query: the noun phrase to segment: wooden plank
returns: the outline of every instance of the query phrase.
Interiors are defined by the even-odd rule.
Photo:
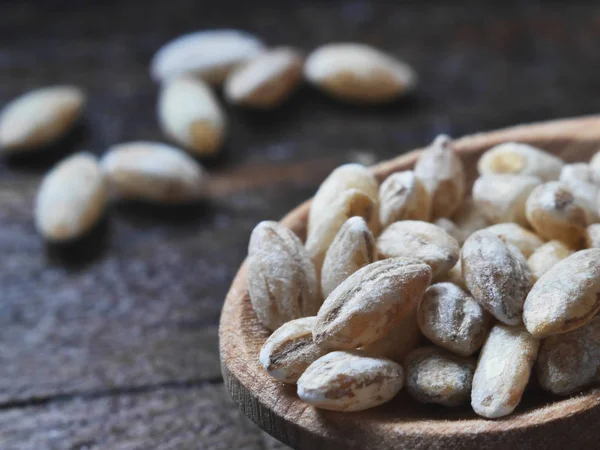
[[[0,183],[0,286],[0,403],[22,401],[32,398],[107,389],[117,386],[136,386],[175,381],[216,379],[220,376],[216,326],[224,293],[245,253],[248,235],[254,224],[277,209],[264,204],[269,199],[280,205],[286,204],[279,196],[294,198],[288,190],[263,197],[264,189],[245,192],[244,174],[231,174],[235,182],[228,183],[226,177],[221,178],[221,187],[233,186],[219,205],[198,207],[198,211],[152,209],[140,206],[115,208],[106,229],[96,237],[99,241],[68,248],[47,248],[33,228],[32,207],[36,181],[23,180],[19,183]],[[99,244],[100,253],[90,258],[82,257],[79,251],[88,249]],[[301,186],[294,196],[299,199],[307,195]],[[208,217],[201,208],[208,208]]]
[[[0,448],[8,450],[72,450],[77,449],[146,450],[150,449],[173,450],[231,450],[282,450],[287,448],[267,437],[236,408],[221,385],[213,386],[209,385],[182,389],[174,388],[148,392],[126,393],[112,396],[76,398],[23,408],[0,411]]]

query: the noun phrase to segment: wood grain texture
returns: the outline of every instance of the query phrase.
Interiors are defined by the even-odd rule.
[[[211,380],[206,390],[218,389],[219,368],[216,329],[223,298],[244,256],[250,231],[260,219],[276,220],[311,195],[330,170],[343,162],[385,160],[429,142],[437,132],[458,136],[514,124],[597,112],[600,92],[600,24],[596,2],[466,1],[395,2],[388,0],[291,0],[286,2],[233,0],[106,0],[99,2],[72,0],[6,0],[0,2],[0,106],[28,89],[56,83],[74,83],[87,90],[89,100],[82,127],[47,153],[0,160],[0,419],[23,409],[20,419],[42,407],[56,416],[76,414],[79,420],[67,420],[60,447],[78,449],[86,447],[76,437],[92,397],[108,400],[129,392],[131,400],[142,393],[153,405],[169,400],[157,392],[174,382],[184,390]],[[105,227],[81,245],[68,249],[47,248],[33,229],[32,203],[42,174],[63,156],[84,148],[100,155],[111,145],[132,139],[164,140],[155,117],[157,87],[147,74],[151,55],[166,41],[186,32],[218,27],[242,28],[260,36],[270,45],[290,45],[308,51],[325,42],[351,40],[375,45],[406,60],[420,73],[421,85],[414,97],[380,108],[362,108],[341,104],[304,85],[283,108],[258,114],[225,105],[230,130],[223,157],[205,162],[213,177],[211,200],[188,210],[121,205],[111,210]],[[178,433],[197,437],[181,440],[177,449],[201,449],[207,437],[189,421],[182,421]],[[220,434],[224,448],[235,448],[245,430],[213,417],[211,427],[228,431]],[[149,449],[173,448],[160,437],[164,432],[139,434],[135,446]],[[56,448],[51,428],[39,425],[34,448],[41,450]],[[120,414],[120,423],[126,428],[147,430],[147,415]],[[94,448],[128,448],[128,434],[114,434],[110,445],[98,438]],[[9,449],[33,448],[26,434],[13,435]],[[71,397],[81,403],[79,410],[68,407]],[[11,429],[1,426],[0,438]]]
[[[258,362],[258,355],[267,334],[256,318],[246,288],[246,269],[244,264],[233,283],[223,308],[220,326],[220,351],[225,384],[243,411],[263,429],[295,448],[328,449],[442,449],[446,448],[461,449],[479,448],[486,449],[527,448],[562,449],[568,446],[575,448],[595,448],[600,437],[600,429],[588,425],[600,419],[600,388],[586,390],[582,394],[568,398],[557,398],[538,390],[527,392],[515,413],[500,420],[487,420],[477,416],[469,407],[446,409],[415,403],[403,392],[391,402],[377,408],[357,413],[342,413],[318,410],[300,401],[295,394],[295,386],[285,385],[270,377]],[[456,139],[454,146],[462,159],[471,183],[477,175],[476,162],[482,152],[501,142],[520,141],[549,150],[568,161],[587,161],[600,148],[600,116],[528,125]],[[373,167],[375,173],[381,180],[393,172],[412,168],[418,155],[418,150]],[[310,202],[306,202],[286,216],[281,222],[303,237],[305,233]]]
[[[57,450],[88,450],[109,449],[113,450],[184,449],[225,450],[277,450],[282,448],[263,435],[239,410],[230,400],[222,385],[214,386],[194,386],[190,385],[147,391],[120,393],[110,396],[79,397],[46,405],[16,409],[4,412],[0,417],[0,448],[8,450],[16,449],[35,450],[46,448]]]

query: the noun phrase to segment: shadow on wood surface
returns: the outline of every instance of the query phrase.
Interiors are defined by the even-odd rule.
[[[110,222],[106,213],[91,230],[82,237],[72,241],[61,243],[47,241],[45,244],[46,254],[50,262],[64,266],[71,270],[78,271],[84,270],[93,261],[102,256],[107,249],[108,245]]]
[[[38,148],[34,150],[17,153],[7,156],[5,163],[10,170],[43,174],[61,160],[74,153],[84,150],[91,150],[81,146],[90,141],[90,126],[84,119],[75,125],[67,134],[57,141],[49,145]]]

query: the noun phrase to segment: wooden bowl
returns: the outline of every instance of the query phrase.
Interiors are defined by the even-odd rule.
[[[454,408],[419,404],[407,397],[403,391],[389,403],[364,412],[344,413],[318,410],[300,401],[296,395],[295,385],[285,385],[271,378],[258,362],[259,351],[268,334],[258,322],[250,302],[246,286],[246,268],[244,263],[240,269],[226,298],[220,322],[220,350],[223,376],[228,390],[243,412],[265,431],[294,448],[303,449],[426,449],[565,449],[600,449],[600,388],[590,389],[572,397],[556,397],[535,389],[526,392],[520,405],[512,415],[498,420],[487,420],[475,415],[470,407]],[[463,159],[470,183],[477,177],[476,163],[480,154],[494,145],[508,141],[519,141],[539,146],[569,161],[587,161],[600,147],[600,115],[516,127],[464,137],[453,143]],[[418,150],[377,165],[373,169],[380,181],[394,171],[411,169],[418,155]],[[304,239],[310,200],[289,213],[282,222]]]

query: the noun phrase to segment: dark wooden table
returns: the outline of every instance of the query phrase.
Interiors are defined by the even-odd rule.
[[[217,324],[224,294],[245,254],[249,232],[260,219],[276,219],[310,195],[327,172],[340,163],[357,160],[368,163],[393,156],[423,144],[442,131],[455,136],[524,122],[594,113],[600,110],[600,11],[595,4],[532,2],[457,2],[333,1],[201,1],[197,0],[139,1],[0,1],[0,104],[33,87],[56,83],[74,83],[90,93],[85,125],[48,154],[0,161],[0,450],[50,449],[247,449],[284,448],[267,438],[236,409],[222,386],[217,345]],[[101,154],[109,144],[135,139],[162,140],[155,118],[156,87],[148,77],[148,61],[160,44],[184,32],[217,27],[243,28],[255,33],[272,45],[289,44],[308,50],[328,41],[345,40],[368,42],[410,61],[421,75],[421,88],[413,98],[378,109],[342,106],[305,86],[283,109],[268,113],[253,113],[227,108],[231,128],[224,156],[207,164],[214,175],[214,197],[210,202],[183,210],[124,205],[113,207],[106,222],[84,244],[67,248],[47,247],[37,236],[32,221],[32,202],[42,174],[61,157],[80,148]]]

